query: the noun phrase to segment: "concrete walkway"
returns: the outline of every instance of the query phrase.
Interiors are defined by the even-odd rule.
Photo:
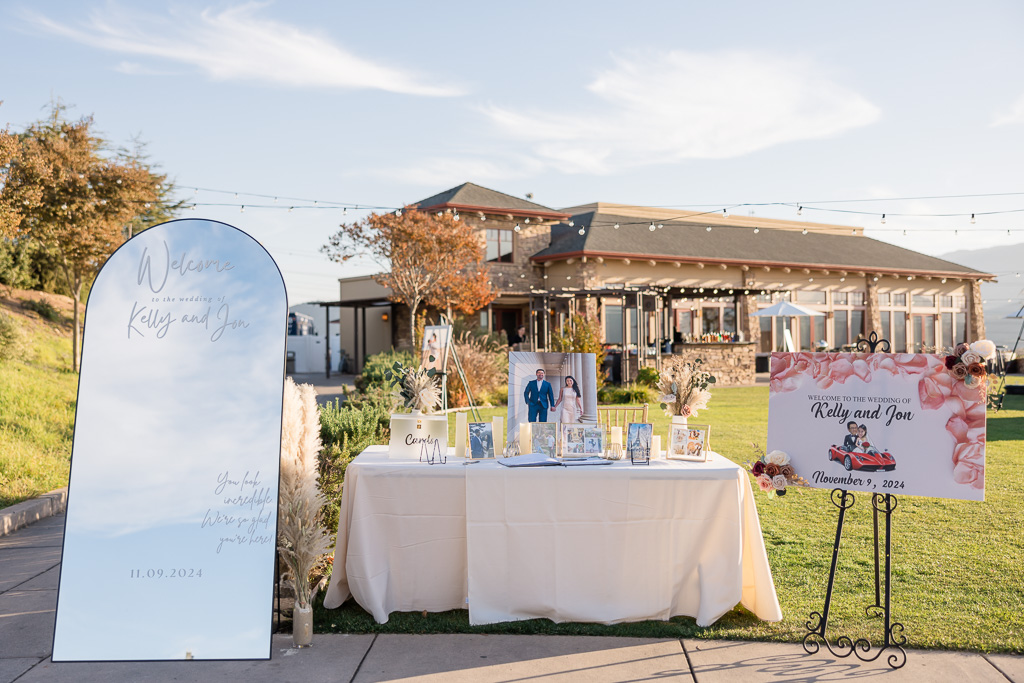
[[[551,636],[443,635],[317,635],[312,649],[293,650],[290,635],[274,635],[271,661],[73,663],[50,662],[64,515],[55,515],[0,538],[0,683],[147,681],[242,681],[249,683],[293,681],[297,683],[396,681],[475,683],[542,680],[600,682],[671,680],[713,683],[725,681],[803,683],[875,678],[886,683],[937,681],[1024,682],[1024,657],[933,651],[910,651],[904,668],[893,671],[882,662],[865,664],[851,658],[839,659],[823,653],[808,657],[799,645],[770,643]]]
[[[317,392],[317,400],[319,405],[333,404],[336,400],[343,401],[344,390],[355,391],[354,381],[355,376],[350,374],[340,374],[332,373],[331,378],[327,378],[325,373],[296,373],[288,375],[298,384],[312,384]]]

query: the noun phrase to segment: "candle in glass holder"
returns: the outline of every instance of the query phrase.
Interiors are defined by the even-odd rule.
[[[622,445],[622,427],[618,426],[612,426],[611,428],[610,443],[613,444]]]
[[[524,454],[533,452],[532,445],[532,433],[531,424],[528,422],[524,422],[519,424],[519,444],[520,452]]]
[[[496,457],[504,457],[505,441],[506,435],[503,428],[503,416],[494,416],[492,419],[492,436]]]
[[[651,442],[651,459],[661,458],[661,435],[653,435]]]
[[[464,412],[456,412],[455,442],[455,456],[461,458],[465,458],[467,445],[468,431],[468,415]]]

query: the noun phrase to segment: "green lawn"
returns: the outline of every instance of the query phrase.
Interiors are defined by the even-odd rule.
[[[893,618],[904,624],[911,647],[964,649],[991,652],[1024,652],[1024,505],[1024,397],[1008,396],[1003,411],[989,414],[986,502],[980,503],[901,497],[894,518],[893,566]],[[784,618],[780,623],[761,622],[744,609],[734,610],[710,628],[699,628],[691,618],[610,626],[562,624],[539,620],[473,628],[468,625],[467,612],[461,610],[443,614],[396,614],[382,627],[351,601],[338,610],[317,610],[318,631],[359,632],[444,632],[549,633],[670,637],[728,638],[786,641],[801,641],[809,613],[822,608],[836,524],[836,510],[828,500],[828,490],[795,490],[781,500],[756,494],[763,532]],[[848,513],[828,633],[880,640],[879,620],[865,618],[863,609],[874,601],[870,499],[858,493],[856,506]],[[709,409],[698,421],[710,423],[712,448],[741,464],[752,456],[750,441],[764,442],[767,426],[767,387],[718,389]],[[666,434],[670,420],[655,407],[651,412],[657,433]],[[504,408],[483,410],[485,419],[504,412]]]
[[[69,471],[78,375],[70,370],[71,340],[45,332],[30,332],[31,350],[26,359],[0,362],[0,509],[67,485]]]

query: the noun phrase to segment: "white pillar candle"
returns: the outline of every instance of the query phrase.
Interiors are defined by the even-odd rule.
[[[466,412],[456,412],[455,442],[455,456],[461,458],[465,458],[467,445],[468,433],[468,417]]]
[[[651,443],[651,457],[652,459],[661,457],[661,435],[653,435]]]
[[[505,446],[505,433],[503,427],[503,416],[494,416],[492,419],[492,434],[495,452],[495,457],[503,457]]]
[[[622,427],[618,426],[612,426],[611,429],[610,443],[615,444],[622,445]]]
[[[532,445],[532,433],[531,424],[528,422],[524,422],[519,425],[519,444],[520,452],[524,454],[533,452]]]

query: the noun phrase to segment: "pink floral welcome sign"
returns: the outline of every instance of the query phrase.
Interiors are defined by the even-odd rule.
[[[834,353],[773,353],[771,360],[768,449],[789,453],[793,466],[813,487],[984,501],[986,422],[986,391],[984,377],[967,374],[947,356],[927,354]]]

